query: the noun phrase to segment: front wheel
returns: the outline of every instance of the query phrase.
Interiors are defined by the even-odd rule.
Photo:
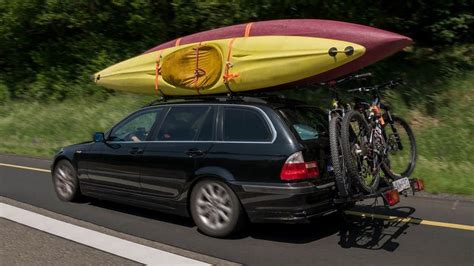
[[[393,123],[387,123],[384,128],[386,141],[388,147],[385,160],[382,161],[382,169],[387,177],[392,180],[396,180],[403,177],[409,177],[414,170],[416,163],[416,159],[417,155],[415,137],[411,128],[405,120],[396,116],[392,116]]]
[[[63,201],[74,201],[78,200],[81,196],[79,185],[79,182],[77,177],[77,173],[73,165],[67,160],[62,160],[57,162],[54,168],[53,175],[53,183],[54,189],[59,199]]]
[[[243,226],[244,220],[244,214],[240,202],[234,192],[223,182],[217,180],[207,179],[199,182],[193,189],[191,194],[190,205],[191,215],[200,230],[207,235],[215,237],[226,237],[236,232]]]

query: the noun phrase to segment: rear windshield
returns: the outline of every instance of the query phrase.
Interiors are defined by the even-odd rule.
[[[286,107],[279,109],[280,112],[287,121],[293,132],[297,134],[301,140],[305,141],[310,140],[316,140],[323,136],[327,136],[328,132],[328,115],[320,109],[316,107],[306,106],[294,106],[290,107]]]

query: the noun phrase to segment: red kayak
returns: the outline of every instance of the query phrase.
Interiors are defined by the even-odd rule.
[[[306,84],[310,83],[328,81],[351,73],[391,55],[412,43],[410,38],[399,34],[367,26],[344,22],[327,20],[307,19],[289,19],[287,20],[277,20],[256,22],[225,27],[202,32],[179,38],[159,45],[145,52],[147,53],[185,44],[196,43],[207,41],[240,37],[257,36],[298,36],[324,38],[350,42],[362,45],[366,49],[365,54],[349,63],[336,68],[308,78],[295,82],[299,84]]]

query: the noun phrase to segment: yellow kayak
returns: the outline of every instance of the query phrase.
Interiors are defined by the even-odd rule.
[[[220,94],[230,92],[241,92],[262,89],[281,85],[314,76],[348,63],[363,55],[365,51],[364,47],[358,44],[337,40],[322,38],[290,36],[258,36],[216,40],[173,47],[137,56],[109,67],[94,74],[94,80],[97,84],[111,89],[146,94],[153,94],[158,93],[171,96],[210,94]]]

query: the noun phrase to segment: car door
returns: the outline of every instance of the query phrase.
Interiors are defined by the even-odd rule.
[[[143,165],[141,173],[141,179],[142,191],[146,194],[162,197],[171,198],[177,197],[183,189],[187,181],[194,176],[194,172],[201,159],[202,161],[211,147],[212,147],[215,136],[215,127],[216,111],[214,106],[204,105],[176,105],[171,107],[161,125],[156,131],[152,139],[145,148]]]
[[[115,126],[110,132],[104,142],[95,143],[91,152],[95,152],[100,154],[95,155],[96,161],[89,163],[89,182],[96,186],[100,186],[106,188],[131,192],[140,192],[139,173],[143,158],[143,152],[145,148],[148,137],[161,113],[164,108],[153,108],[137,112],[131,115]]]
[[[285,153],[288,149],[287,143],[281,139],[277,139],[277,134],[275,129],[268,116],[262,109],[248,105],[237,105],[220,105],[218,131],[218,140],[213,147],[206,158],[206,162],[225,169],[231,173],[236,181],[255,182],[280,182],[279,177],[281,168],[287,157]]]

